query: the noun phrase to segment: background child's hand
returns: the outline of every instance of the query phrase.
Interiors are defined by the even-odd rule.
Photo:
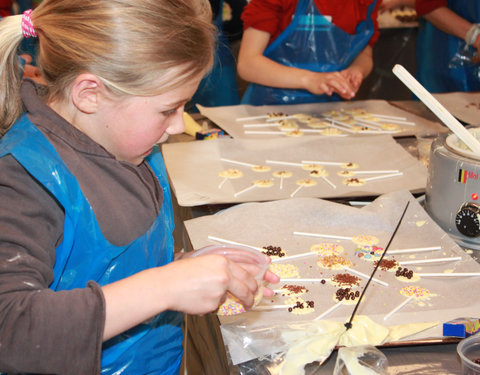
[[[354,91],[354,94],[356,94],[362,82],[364,77],[363,74],[359,68],[354,66],[352,66],[340,72],[350,83]]]
[[[349,99],[353,97],[355,93],[355,90],[347,78],[339,72],[329,72],[325,73],[309,72],[303,79],[303,85],[305,89],[314,94],[318,95],[325,94],[330,96],[335,92],[345,99]]]

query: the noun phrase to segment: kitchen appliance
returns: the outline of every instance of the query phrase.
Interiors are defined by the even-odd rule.
[[[461,246],[469,249],[480,250],[480,155],[472,153],[455,134],[440,135],[431,145],[426,191],[425,209],[434,220]],[[472,128],[468,130],[478,139],[480,135],[480,128]]]

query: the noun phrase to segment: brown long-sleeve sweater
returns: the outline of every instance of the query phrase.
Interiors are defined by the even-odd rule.
[[[67,291],[54,292],[48,288],[54,277],[55,249],[62,242],[63,232],[64,210],[49,192],[28,174],[22,166],[11,156],[0,158],[0,372],[18,372],[78,375],[99,374],[101,350],[105,316],[105,304],[101,289],[97,283],[91,282],[84,288]],[[63,119],[46,105],[39,94],[41,90],[31,81],[26,80],[22,87],[22,96],[29,118],[51,142],[70,170],[76,177],[83,192],[92,206],[101,230],[107,240],[116,245],[125,245],[142,235],[154,223],[163,199],[162,191],[153,172],[147,164],[143,163],[138,166],[118,161],[104,149]]]

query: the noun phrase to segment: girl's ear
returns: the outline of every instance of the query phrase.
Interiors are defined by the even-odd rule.
[[[71,96],[73,104],[78,110],[84,113],[89,114],[95,113],[99,107],[99,103],[102,97],[102,91],[105,89],[103,84],[97,76],[89,73],[85,73],[79,75],[74,82],[71,91]]]

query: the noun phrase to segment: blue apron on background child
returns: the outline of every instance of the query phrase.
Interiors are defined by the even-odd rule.
[[[237,105],[240,101],[237,82],[236,63],[228,40],[223,31],[223,22],[222,15],[224,1],[220,1],[219,12],[214,22],[218,30],[217,37],[217,43],[214,58],[214,63],[211,71],[204,77],[192,99],[192,103],[210,107],[219,106]]]
[[[103,235],[90,205],[83,194],[77,181],[45,136],[36,128],[24,114],[1,140],[0,157],[10,154],[57,199],[65,210],[64,236],[62,243],[56,250],[56,262],[54,268],[54,280],[50,288],[56,291],[85,287],[90,279],[101,285],[108,284],[124,278],[146,269],[164,265],[173,261],[173,239],[172,235],[174,223],[170,192],[163,160],[158,148],[146,159],[156,174],[163,190],[163,204],[156,220],[145,234],[126,246],[115,246],[108,242]],[[130,375],[147,374],[178,375],[183,352],[182,345],[182,327],[183,315],[177,312],[167,311],[119,335],[104,343],[102,355],[102,374]]]
[[[373,21],[371,15],[375,7],[377,0],[373,0],[369,7],[366,19],[357,25],[355,36],[351,35],[330,22],[325,16],[321,14],[312,0],[299,0],[292,21],[284,31],[266,48],[264,55],[272,60],[285,66],[301,68],[316,72],[330,72],[343,70],[347,68],[361,51],[366,47],[374,31]],[[306,90],[296,89],[286,89],[269,87],[257,84],[250,84],[241,100],[242,104],[264,105],[275,104],[294,104],[341,100],[337,93],[331,96],[325,95],[314,95]]]
[[[453,61],[455,54],[464,50],[466,46],[465,41],[452,35],[443,32],[438,29],[429,22],[421,18],[417,40],[417,78],[422,85],[429,91],[434,93],[462,91],[480,91],[479,64],[467,62],[460,64]],[[471,23],[480,23],[480,0],[448,0],[448,7],[454,12]],[[467,51],[472,54],[475,49],[467,46]]]

